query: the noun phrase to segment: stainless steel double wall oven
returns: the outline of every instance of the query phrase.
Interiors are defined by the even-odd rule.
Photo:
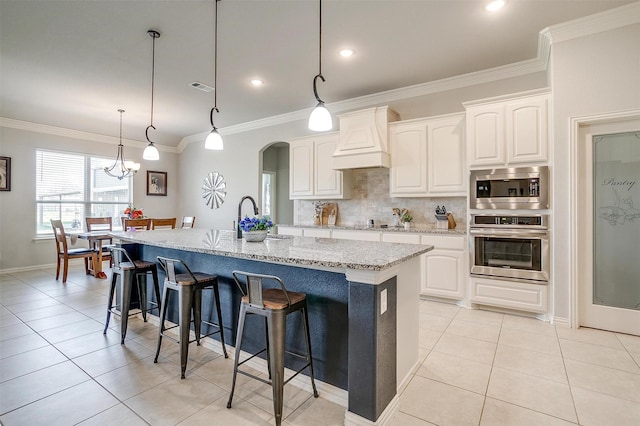
[[[486,213],[476,213],[471,215],[470,230],[470,271],[473,276],[494,277],[501,279],[534,281],[541,283],[549,282],[549,237],[548,214],[537,214],[537,210],[549,209],[548,170],[547,166],[535,167],[483,170],[475,170],[471,172],[470,192],[470,207],[474,210],[493,210]],[[501,210],[518,210],[512,214],[498,213]]]

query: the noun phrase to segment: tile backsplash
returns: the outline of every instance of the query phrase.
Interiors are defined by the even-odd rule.
[[[368,219],[373,219],[376,226],[383,224],[393,225],[392,208],[405,208],[409,210],[414,218],[413,223],[419,225],[435,224],[436,220],[434,214],[437,206],[446,206],[447,211],[452,213],[457,223],[461,225],[465,224],[467,203],[465,197],[417,198],[393,198],[389,196],[389,169],[385,168],[351,170],[352,177],[351,199],[345,200],[321,200],[338,203],[338,212],[337,225],[352,226],[366,225]],[[314,200],[294,200],[294,225],[313,225],[315,216]]]

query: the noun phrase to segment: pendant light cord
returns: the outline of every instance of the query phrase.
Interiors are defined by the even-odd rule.
[[[150,128],[157,130],[153,124],[154,106],[154,93],[155,71],[155,42],[156,38],[160,37],[160,33],[154,30],[149,30],[148,33],[152,38],[152,67],[151,90],[151,112],[150,125],[146,128],[145,135],[148,142],[153,143],[150,139],[148,133]]]
[[[318,75],[322,76],[322,0],[319,0],[319,71]],[[324,82],[324,77],[323,80]]]
[[[218,88],[217,81],[218,47],[218,35],[217,37],[218,29],[218,2],[221,0],[214,0],[215,19],[214,38],[214,105],[210,112],[210,122],[213,129],[216,129],[213,118],[214,111],[219,114],[219,110],[217,106],[217,96]]]
[[[322,0],[319,0],[319,73],[314,77],[313,84],[313,89],[314,95],[318,103],[325,104],[320,98],[317,91],[317,79],[320,78],[325,83],[325,79],[322,74]]]

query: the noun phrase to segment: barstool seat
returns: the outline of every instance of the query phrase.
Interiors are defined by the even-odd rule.
[[[140,309],[144,321],[147,322],[147,312],[151,310],[159,308],[160,295],[157,271],[157,267],[155,263],[142,260],[133,260],[125,249],[119,247],[111,246],[112,258],[114,263],[112,269],[112,276],[107,309],[107,315],[103,334],[106,334],[112,313],[121,315],[121,344],[124,344],[128,322],[128,317],[136,313],[129,314],[134,279],[137,285],[140,304]],[[156,302],[151,301],[147,301],[146,290],[146,276],[151,272],[153,280]],[[116,286],[120,283],[120,296],[119,303],[115,304],[113,302],[116,291]],[[147,307],[148,302],[152,307]]]
[[[283,407],[283,386],[304,369],[309,368],[310,376],[314,397],[318,397],[314,379],[313,366],[306,299],[306,294],[297,292],[287,291],[282,280],[278,276],[251,273],[234,270],[232,274],[238,287],[243,295],[239,315],[234,362],[233,380],[227,407],[231,408],[238,372],[272,386],[275,421],[277,426],[281,424]],[[266,322],[266,347],[241,362],[239,360],[246,316],[252,314],[263,316]],[[287,325],[286,320],[287,314],[300,311],[307,353],[304,355],[285,350],[285,346]],[[263,352],[266,352],[270,380],[265,380],[250,373],[238,369],[241,365]],[[306,363],[301,367],[288,379],[284,381],[284,367],[285,353],[304,359]],[[263,288],[263,282],[277,283],[277,288]]]
[[[228,359],[224,338],[217,276],[201,272],[192,272],[184,261],[158,256],[158,260],[166,274],[161,302],[160,319],[157,348],[154,363],[157,363],[161,347],[162,338],[166,337],[180,343],[181,371],[181,378],[184,380],[188,356],[188,344],[196,341],[198,346],[202,338],[219,333],[224,356]],[[217,310],[218,323],[201,320],[202,289],[212,289],[214,293],[216,312]],[[178,324],[170,327],[165,327],[165,322],[169,301],[169,291],[176,291],[178,295]],[[205,335],[201,334],[201,327],[203,323],[217,329]],[[164,332],[177,327],[179,328],[179,336],[177,340]],[[195,340],[190,340],[190,326],[192,312],[193,316]],[[176,265],[186,272],[176,273]]]

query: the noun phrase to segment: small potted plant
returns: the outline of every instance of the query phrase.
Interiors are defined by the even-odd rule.
[[[239,222],[240,227],[243,232],[243,238],[248,242],[263,242],[267,235],[269,229],[273,227],[273,222],[267,217],[260,218],[256,217],[250,218],[247,216]]]
[[[402,214],[400,219],[403,224],[405,229],[410,229],[411,225],[411,221],[414,219],[408,210],[405,210]]]

